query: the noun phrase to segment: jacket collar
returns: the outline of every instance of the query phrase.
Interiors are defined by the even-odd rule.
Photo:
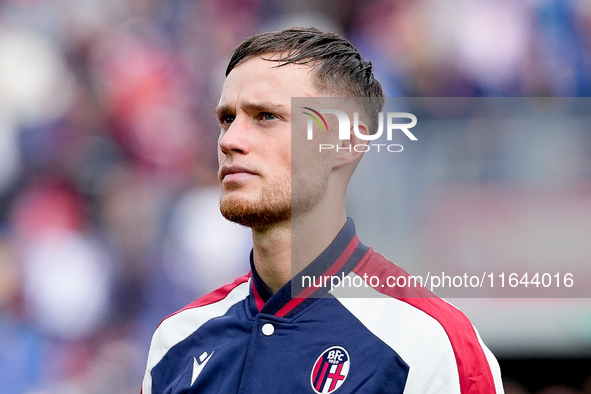
[[[252,251],[250,257],[252,278],[250,292],[250,306],[253,314],[262,313],[274,315],[281,318],[291,318],[321,298],[326,297],[331,287],[331,276],[341,278],[348,275],[354,267],[358,265],[362,260],[371,253],[371,249],[362,244],[356,234],[353,220],[349,218],[343,227],[329,246],[311,263],[274,294],[269,290],[255,270]]]

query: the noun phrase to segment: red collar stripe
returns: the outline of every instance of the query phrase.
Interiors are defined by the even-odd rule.
[[[252,292],[254,295],[255,301],[258,311],[260,311],[263,307],[265,303],[264,301],[256,289],[256,287],[253,280],[251,280],[251,286]]]

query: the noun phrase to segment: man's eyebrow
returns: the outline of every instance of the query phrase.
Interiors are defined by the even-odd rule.
[[[262,101],[260,102],[245,102],[240,105],[240,107],[247,111],[267,112],[272,113],[283,113],[288,112],[289,106],[282,104],[276,103],[269,101]],[[223,115],[234,113],[234,110],[228,105],[222,104],[215,109],[216,116],[220,119]]]
[[[262,101],[260,102],[245,102],[240,106],[246,110],[252,110],[262,112],[268,112],[272,113],[285,111],[289,108],[286,105],[272,102],[270,101]]]
[[[221,117],[232,112],[230,108],[230,106],[223,104],[225,105],[220,105],[216,107],[215,112],[217,118],[220,119],[221,119]]]

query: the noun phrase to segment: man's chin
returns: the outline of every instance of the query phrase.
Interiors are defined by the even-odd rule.
[[[244,226],[252,228],[257,228],[264,227],[290,220],[291,216],[291,210],[290,201],[278,201],[274,202],[268,201],[249,201],[243,198],[225,196],[220,201],[220,210],[222,214],[226,219]]]

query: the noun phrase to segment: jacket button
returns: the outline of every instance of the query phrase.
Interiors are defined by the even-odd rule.
[[[262,332],[265,336],[269,336],[273,334],[274,332],[274,327],[271,323],[267,323],[262,326]]]

